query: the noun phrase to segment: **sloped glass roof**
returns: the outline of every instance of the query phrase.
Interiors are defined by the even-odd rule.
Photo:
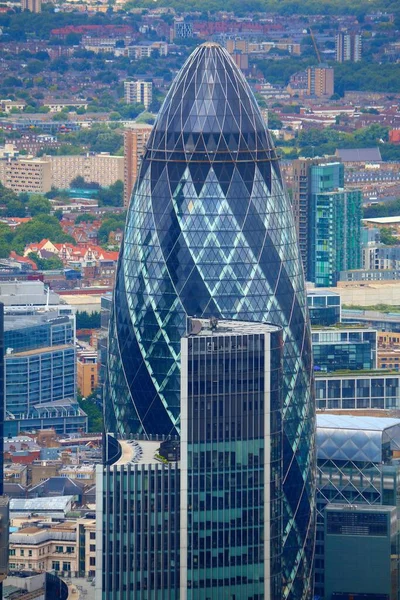
[[[400,419],[390,418],[370,417],[346,415],[338,415],[318,414],[317,421],[316,443],[317,447],[317,460],[348,460],[356,462],[383,462],[385,452],[384,447],[389,446],[393,450],[400,450]]]

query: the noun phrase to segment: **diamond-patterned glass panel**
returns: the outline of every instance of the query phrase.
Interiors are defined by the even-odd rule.
[[[256,103],[246,81],[225,50],[214,44],[206,44],[195,50],[174,81],[158,117],[148,144],[130,204],[117,276],[114,305],[110,328],[108,375],[105,396],[105,417],[107,430],[121,433],[170,434],[179,433],[180,339],[185,332],[186,316],[210,317],[271,322],[284,328],[284,490],[285,498],[283,598],[308,600],[312,594],[314,454],[314,408],[310,340],[304,280],[289,199],[283,186],[275,150]]]

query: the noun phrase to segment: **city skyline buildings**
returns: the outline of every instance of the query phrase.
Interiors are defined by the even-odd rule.
[[[105,388],[105,421],[107,431],[125,435],[138,434],[146,436],[180,434],[180,339],[185,332],[187,316],[268,322],[283,329],[283,513],[283,597],[292,600],[311,597],[314,530],[314,396],[312,380],[310,335],[303,275],[290,203],[283,185],[275,149],[250,88],[226,51],[215,43],[206,43],[195,50],[173,82],[149,140],[128,212],[125,236],[118,269],[110,327],[108,361]]]

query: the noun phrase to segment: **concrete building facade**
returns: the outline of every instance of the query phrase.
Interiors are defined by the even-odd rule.
[[[150,136],[152,130],[152,126],[147,124],[138,124],[134,123],[124,130],[124,206],[128,207],[134,185],[138,176],[140,166],[142,157],[145,151],[145,146]]]
[[[102,187],[108,187],[113,184],[118,180],[123,181],[124,177],[124,160],[122,156],[114,156],[107,153],[101,153],[99,154],[94,154],[63,156],[50,156],[46,158],[50,162],[51,172],[51,185],[60,189],[66,189],[70,187],[71,181],[78,176],[82,176],[86,182],[93,182],[97,183]]]

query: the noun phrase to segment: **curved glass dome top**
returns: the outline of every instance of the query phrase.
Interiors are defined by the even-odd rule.
[[[284,434],[283,457],[284,481],[284,589],[282,597],[291,600],[305,600],[312,596],[312,575],[314,490],[314,393],[311,364],[311,345],[304,280],[291,205],[283,185],[273,144],[248,84],[226,51],[218,45],[208,43],[195,50],[177,76],[164,103],[149,140],[129,208],[118,268],[110,326],[109,351],[104,399],[106,430],[123,434],[180,434],[180,338],[186,334],[186,317],[231,319],[272,323],[283,328],[284,394],[283,418]]]
[[[157,119],[148,147],[151,158],[156,159],[183,152],[185,159],[223,161],[229,158],[236,160],[248,159],[249,152],[254,160],[277,159],[269,133],[266,129],[257,104],[243,75],[236,67],[226,50],[214,43],[206,43],[196,49],[185,64],[172,85]]]

